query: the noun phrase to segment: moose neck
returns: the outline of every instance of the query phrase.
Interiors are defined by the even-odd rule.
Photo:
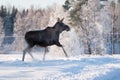
[[[52,27],[56,30],[54,31],[60,34],[62,31],[63,31],[61,27],[57,24],[56,24]]]

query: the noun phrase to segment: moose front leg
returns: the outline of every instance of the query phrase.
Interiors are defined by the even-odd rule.
[[[64,48],[63,49],[63,45],[62,48],[64,52],[66,57],[68,57],[68,56]]]
[[[66,57],[68,57],[68,56],[64,48],[60,43],[61,42],[57,42],[56,45],[62,48],[63,51]]]

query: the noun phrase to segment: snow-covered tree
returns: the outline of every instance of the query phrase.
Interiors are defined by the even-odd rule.
[[[70,22],[73,27],[74,25],[74,27],[76,31],[79,36],[79,39],[82,44],[83,44],[82,47],[84,47],[84,53],[88,54],[92,54],[93,52],[97,51],[97,53],[100,53],[103,48],[103,44],[101,41],[100,43],[102,43],[102,45],[100,46],[97,44],[98,42],[99,41],[104,38],[100,37],[99,39],[99,35],[103,36],[102,35],[102,32],[98,32],[100,28],[98,30],[98,27],[100,26],[96,25],[98,18],[99,15],[100,17],[100,4],[99,0],[67,0],[67,4],[68,2],[70,3],[68,7],[69,7],[69,10],[68,10],[70,14]],[[66,6],[64,4],[63,8],[65,6],[65,8],[68,4]]]

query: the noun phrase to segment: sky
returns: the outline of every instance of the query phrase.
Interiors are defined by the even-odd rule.
[[[4,5],[8,7],[13,6],[13,5],[17,7],[18,8],[30,8],[33,4],[35,8],[40,8],[38,7],[45,8],[48,6],[51,6],[55,4],[56,3],[60,4],[64,4],[65,0],[0,0],[0,5]]]

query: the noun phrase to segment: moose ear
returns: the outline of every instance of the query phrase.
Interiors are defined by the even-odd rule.
[[[63,19],[62,17],[61,22],[63,22],[64,18]]]
[[[60,22],[61,21],[59,17],[57,18],[57,22]]]

